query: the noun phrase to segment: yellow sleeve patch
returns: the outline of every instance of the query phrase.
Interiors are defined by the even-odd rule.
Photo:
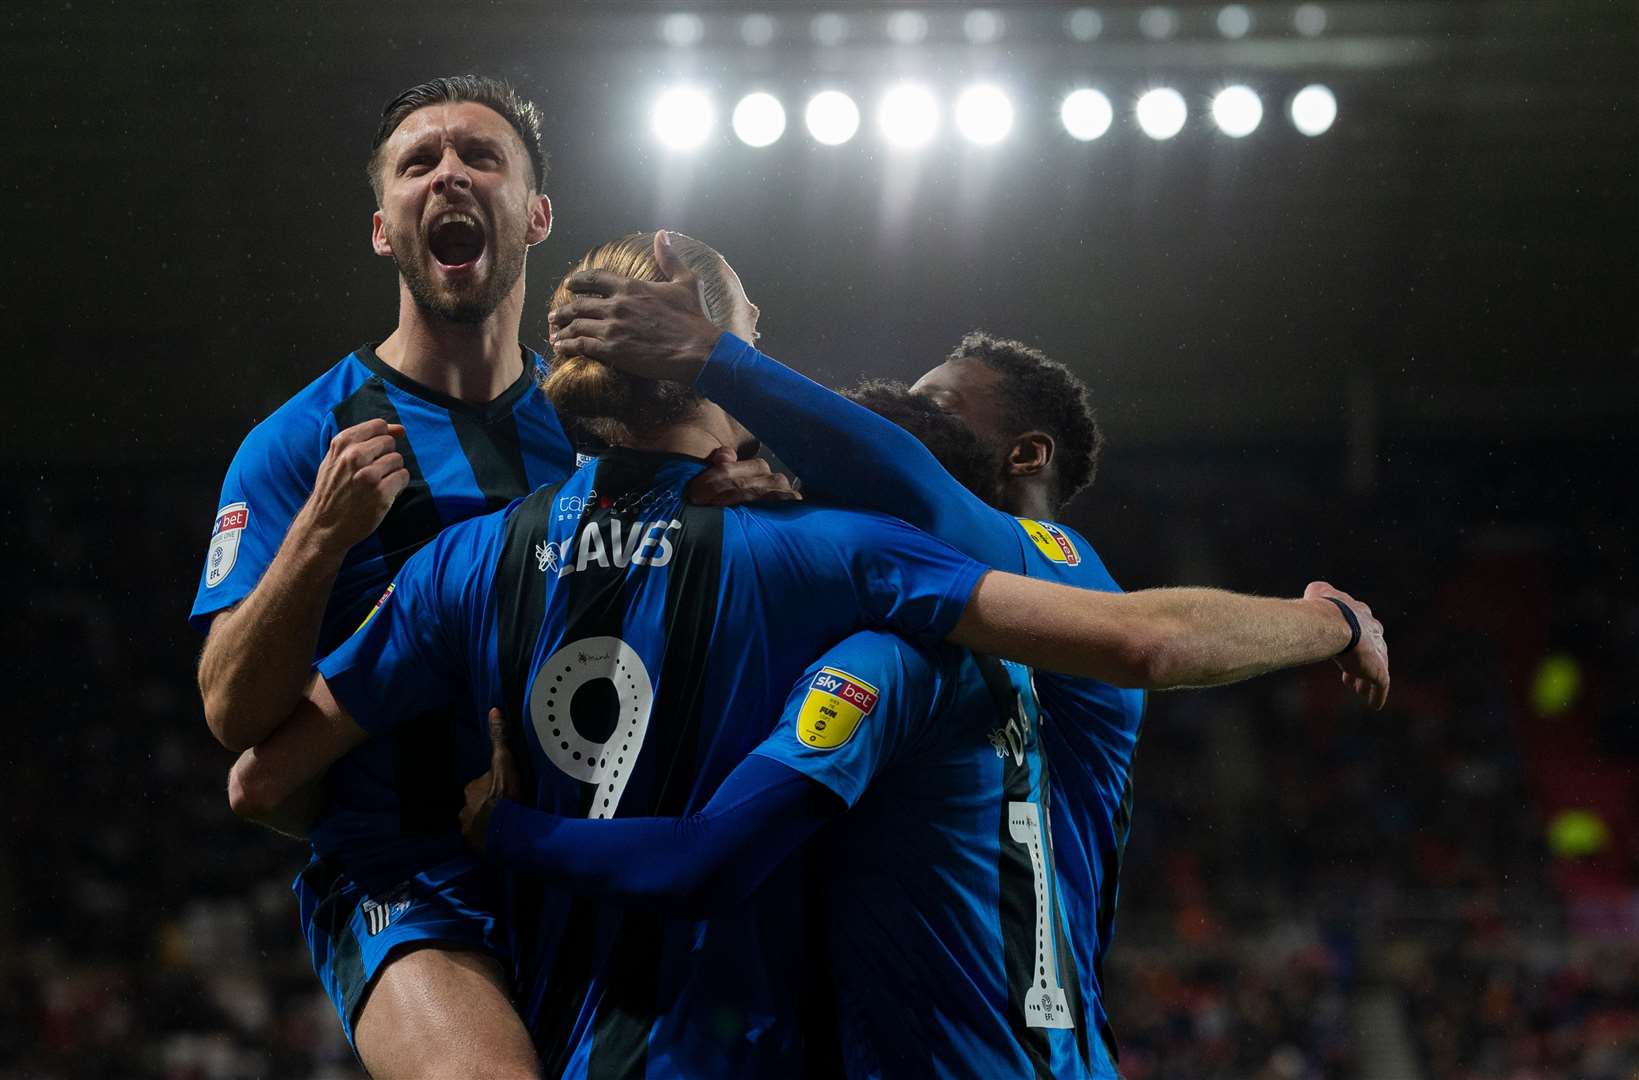
[[[1022,518],[1018,518],[1020,525],[1042,554],[1051,561],[1071,566],[1079,565],[1081,560],[1073,542],[1064,530],[1051,523]]]
[[[390,584],[356,629],[355,634],[362,630],[374,617],[391,596],[396,588],[396,581]]]
[[[874,710],[880,695],[877,688],[839,669],[825,666],[814,676],[799,712],[797,720],[797,734],[803,744],[821,749],[836,749],[849,741],[864,718]]]

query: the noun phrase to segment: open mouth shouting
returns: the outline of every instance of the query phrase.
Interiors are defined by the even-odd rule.
[[[428,231],[428,249],[441,270],[449,273],[473,269],[484,252],[486,245],[486,237],[483,227],[473,214],[457,210],[449,210],[437,215]]]

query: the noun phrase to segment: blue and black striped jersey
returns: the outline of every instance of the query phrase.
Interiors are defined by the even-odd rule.
[[[255,427],[244,440],[228,470],[190,622],[203,633],[216,613],[243,600],[260,580],[310,492],[332,436],[341,430],[375,417],[404,425],[407,436],[399,445],[412,479],[373,535],[349,551],[329,597],[318,643],[318,656],[327,652],[353,632],[403,563],[445,527],[501,507],[544,484],[558,482],[574,470],[575,451],[536,381],[543,358],[526,348],[521,377],[490,404],[472,406],[415,383],[385,363],[368,344],[348,355]],[[395,737],[358,748],[330,770],[324,812],[312,835],[319,854],[344,853],[361,861],[445,856],[461,847],[453,826],[461,795],[445,716],[413,708]],[[400,800],[399,790],[417,790],[417,799]]]
[[[1102,1040],[1088,1031],[1055,862],[1049,817],[1052,787],[1039,739],[1042,726],[1029,669],[946,646],[920,649],[891,634],[868,632],[852,636],[820,657],[797,683],[777,729],[755,753],[787,765],[831,789],[852,807],[819,838],[825,860],[809,924],[827,937],[844,1070],[849,1077],[941,1076],[1113,1078],[1116,1072]]]
[[[468,718],[458,734],[466,753],[488,755],[484,715],[497,703],[516,723],[516,749],[534,805],[563,815],[680,816],[699,810],[731,770],[763,740],[793,681],[824,648],[863,626],[887,627],[920,642],[940,640],[953,628],[984,569],[948,546],[888,517],[803,505],[717,509],[685,504],[683,486],[704,466],[698,459],[626,450],[607,452],[562,485],[537,492],[506,510],[450,529],[406,564],[374,616],[319,666],[340,702],[371,732],[391,731],[412,704],[453,706]],[[790,1076],[800,1068],[808,939],[791,929],[803,918],[799,872],[779,870],[742,915],[694,923],[608,908],[521,880],[514,884],[518,1003],[550,1075],[581,1077]]]

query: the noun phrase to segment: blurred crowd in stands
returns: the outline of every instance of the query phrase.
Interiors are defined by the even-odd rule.
[[[1564,483],[1597,449],[1503,452],[1433,447],[1387,453],[1376,476],[1346,478],[1334,455],[1276,448],[1109,455],[1099,486],[1068,514],[1127,587],[1186,582],[1289,595],[1321,576],[1368,599],[1388,628],[1395,684],[1385,712],[1365,713],[1324,666],[1219,690],[1153,696],[1139,752],[1134,825],[1123,874],[1116,941],[1105,974],[1126,1080],[1302,1080],[1361,1077],[1375,1048],[1362,1042],[1361,1006],[1375,996],[1396,1006],[1424,1075],[1453,1080],[1624,1080],[1639,1074],[1639,719],[1631,670],[1639,656],[1634,514],[1614,493],[1592,498]],[[184,623],[208,538],[218,476],[203,472],[11,471],[0,477],[9,546],[0,633],[14,669],[0,858],[0,1078],[345,1078],[360,1075],[310,968],[287,886],[305,857],[299,845],[236,821],[223,794],[230,757],[206,733],[193,683],[197,643]]]

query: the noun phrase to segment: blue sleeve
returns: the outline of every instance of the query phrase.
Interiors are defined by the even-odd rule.
[[[670,914],[703,917],[736,909],[778,865],[841,808],[830,795],[802,775],[774,762],[751,756],[728,776],[701,812],[687,817],[591,819],[562,817],[503,800],[495,807],[486,836],[486,854],[517,870],[544,875],[556,886],[628,906],[660,908]]]
[[[278,550],[294,518],[307,499],[330,435],[321,424],[277,412],[250,432],[235,455],[224,480],[205,561],[189,622],[198,633],[206,632],[214,615],[244,599],[254,589]]]
[[[337,699],[359,725],[374,735],[389,730],[405,718],[470,698],[472,658],[484,655],[489,641],[484,620],[501,515],[496,513],[448,528],[408,560],[357,631],[315,666]]]
[[[941,642],[957,624],[986,568],[947,544],[896,519],[875,513],[801,505],[732,511],[745,526],[745,541],[760,566],[776,566],[809,606],[815,596],[835,599],[807,615],[844,623],[849,630],[864,626],[890,629],[920,643]],[[772,569],[758,571],[765,579],[773,576]]]
[[[985,565],[1015,573],[1022,572],[1024,556],[1013,519],[984,502],[951,476],[921,441],[894,423],[795,372],[731,334],[724,333],[695,384],[701,393],[719,404],[760,437],[801,477],[806,489],[836,503],[889,513],[951,544]]]
[[[929,729],[944,689],[939,668],[926,653],[892,634],[864,631],[846,639],[825,653],[795,685],[774,733],[752,753],[783,764],[825,786],[851,807],[858,801],[874,777],[891,766]]]

